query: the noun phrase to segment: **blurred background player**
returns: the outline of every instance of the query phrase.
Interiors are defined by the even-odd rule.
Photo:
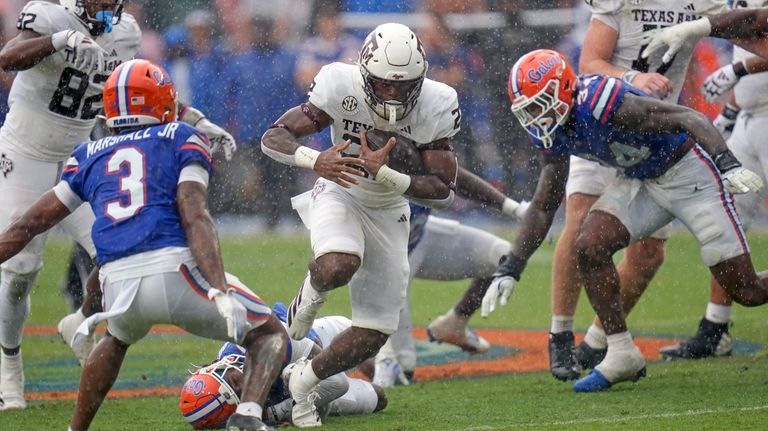
[[[409,239],[409,292],[414,279],[449,281],[467,279],[473,279],[461,299],[444,314],[433,320],[427,328],[429,341],[450,343],[471,354],[480,354],[489,352],[491,344],[468,327],[469,320],[478,309],[500,258],[509,251],[511,244],[507,241],[483,230],[465,225],[457,221],[432,215],[430,208],[411,204],[411,227]],[[409,297],[400,313],[398,330],[393,334],[375,357],[374,381],[378,386],[386,387],[413,380],[417,362],[410,303]],[[494,208],[506,215],[520,218],[528,206],[527,202],[519,203],[507,197],[483,179],[459,166],[457,181],[457,195],[476,201],[485,206]]]
[[[579,267],[591,303],[604,327],[608,345],[606,356],[588,376],[577,381],[573,387],[576,392],[602,391],[619,382],[639,379],[645,375],[645,360],[627,330],[618,277],[612,258],[617,251],[648,236],[675,218],[679,219],[699,241],[702,260],[731,296],[743,305],[758,306],[768,301],[768,283],[756,274],[751,262],[747,243],[730,194],[756,191],[764,186],[759,176],[743,167],[728,149],[720,135],[704,116],[690,109],[652,98],[621,80],[603,75],[583,75],[578,78],[563,56],[551,50],[536,50],[520,58],[511,69],[508,87],[513,112],[544,155],[539,184],[510,253],[501,261],[494,280],[483,299],[483,315],[492,312],[498,299],[505,304],[529,259],[542,242],[565,192],[570,154],[594,158],[623,171],[591,208],[583,223],[575,244]]]
[[[317,426],[322,423],[306,396],[322,379],[355,366],[377,352],[397,327],[399,311],[404,305],[409,271],[407,254],[410,212],[404,194],[424,205],[446,209],[453,201],[456,163],[449,139],[460,129],[460,113],[455,90],[444,84],[426,78],[427,60],[416,35],[404,25],[391,23],[381,25],[369,34],[362,46],[357,64],[332,63],[323,67],[316,77],[309,93],[309,100],[285,113],[264,134],[261,147],[265,154],[282,163],[312,169],[320,176],[313,190],[293,198],[293,204],[309,228],[314,257],[309,264],[309,272],[289,308],[288,331],[294,340],[305,336],[330,291],[349,283],[353,326],[342,333],[316,357],[293,372],[289,389],[294,399],[293,423],[300,426]],[[372,151],[366,146],[365,130],[371,128],[395,131],[420,144],[426,175],[407,175],[387,166],[388,152],[396,142],[393,137],[381,150]],[[322,152],[300,145],[297,139],[320,131],[330,126],[334,146]]]
[[[194,370],[183,386],[181,394],[180,407],[183,418],[196,429],[215,428],[223,427],[227,419],[236,410],[242,390],[243,372],[246,350],[241,346],[228,341],[219,351],[213,363]],[[290,340],[289,355],[283,362],[281,376],[273,382],[265,407],[264,422],[273,426],[290,421],[293,401],[288,390],[290,375],[296,364],[314,356],[338,334],[351,326],[351,320],[343,316],[326,316],[315,321],[307,337],[301,340]],[[322,416],[333,415],[369,414],[385,409],[387,398],[382,388],[363,380],[349,377],[342,372],[320,382],[313,402]],[[286,326],[287,310],[282,303],[276,303],[272,311]]]
[[[243,385],[243,402],[227,422],[228,430],[267,430],[260,419],[269,384],[279,373],[278,365],[285,354],[287,338],[280,323],[263,301],[235,278],[224,272],[216,231],[207,209],[207,182],[212,169],[210,146],[206,138],[190,126],[177,122],[176,89],[163,69],[145,60],[131,60],[117,67],[104,86],[106,122],[115,135],[78,146],[67,161],[61,181],[37,200],[27,211],[0,235],[0,261],[4,262],[24,248],[35,236],[48,230],[85,202],[95,203],[94,239],[104,295],[104,311],[91,316],[83,327],[108,320],[107,334],[92,353],[83,370],[71,431],[86,431],[117,376],[129,346],[146,335],[155,323],[175,324],[197,335],[224,340],[232,339],[247,347],[246,381]]]
[[[759,73],[768,70],[768,60],[757,57],[741,47],[734,46],[733,62],[724,66],[709,76],[701,90],[709,103],[713,103],[733,87],[733,92],[722,112],[713,123],[720,131],[734,155],[749,169],[760,175],[765,183],[768,170],[768,155],[763,141],[768,125],[768,73]],[[662,358],[670,360],[679,359],[693,359],[731,355],[732,343],[728,329],[731,313],[731,299],[713,278],[709,303],[695,335],[682,343],[662,348],[659,352]],[[748,228],[756,214],[763,205],[764,193],[735,196],[736,207],[743,225]],[[752,8],[768,6],[768,0],[743,0],[734,2],[734,8]]]
[[[592,17],[585,36],[579,63],[579,74],[595,73],[620,78],[649,95],[677,104],[693,49],[693,43],[686,46],[670,64],[662,64],[660,55],[646,60],[640,57],[643,31],[668,25],[669,16],[674,17],[675,22],[721,12],[726,9],[725,1],[697,0],[685,3],[662,0],[648,0],[637,4],[627,1],[591,0]],[[559,381],[579,378],[579,367],[593,368],[605,355],[607,345],[604,331],[597,320],[590,327],[581,345],[574,351],[573,320],[583,282],[578,267],[575,244],[581,225],[589,210],[616,177],[616,169],[572,155],[566,192],[565,225],[556,246],[552,272],[552,320],[549,343],[550,371]],[[668,226],[648,238],[628,246],[617,269],[621,283],[623,305],[627,311],[633,307],[656,273],[664,258],[664,244],[670,233]]]

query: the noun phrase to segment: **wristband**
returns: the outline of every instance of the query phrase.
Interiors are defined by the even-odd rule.
[[[524,260],[516,256],[510,252],[507,254],[502,256],[499,261],[499,265],[497,271],[503,270],[509,275],[513,277],[516,281],[520,281],[521,274],[525,267],[527,262]]]
[[[727,119],[730,120],[736,120],[738,115],[740,111],[740,108],[729,103],[727,103],[724,107],[722,112],[721,115]]]
[[[732,169],[743,166],[741,164],[735,157],[731,151],[727,149],[716,154],[713,158],[715,164],[720,173],[724,173]]]
[[[503,202],[501,212],[506,215],[511,216],[516,216],[516,211],[520,204],[516,201],[512,199],[507,197]]]
[[[320,154],[320,152],[314,149],[305,146],[301,146],[296,149],[294,156],[294,161],[296,166],[304,168],[313,169],[318,158]]]
[[[410,176],[399,172],[392,169],[386,165],[380,167],[375,179],[376,182],[384,185],[401,194],[405,193],[410,186],[411,180]]]
[[[63,30],[58,32],[51,35],[51,41],[53,46],[56,51],[59,51],[63,49],[67,46],[67,41],[70,30]]]
[[[749,72],[746,68],[746,65],[744,61],[739,62],[735,63],[732,66],[735,76],[739,78],[749,74]]]
[[[630,84],[631,84],[634,79],[640,74],[640,72],[635,70],[630,69],[622,73],[620,76],[621,79]]]

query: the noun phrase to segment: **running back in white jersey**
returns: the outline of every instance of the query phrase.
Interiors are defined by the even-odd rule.
[[[123,12],[120,22],[111,31],[93,39],[105,50],[106,70],[87,73],[74,68],[73,51],[68,48],[52,54],[30,69],[19,72],[14,81],[9,96],[9,111],[6,121],[0,130],[0,144],[11,147],[14,151],[31,158],[46,161],[56,161],[65,160],[76,144],[88,140],[90,132],[95,123],[95,117],[102,107],[102,91],[109,74],[121,63],[134,57],[138,50],[141,36],[141,31],[133,16]],[[17,26],[21,31],[30,30],[43,35],[50,35],[62,30],[73,29],[90,36],[88,29],[79,19],[59,5],[41,1],[31,1],[21,12]]]
[[[737,103],[743,112],[751,114],[760,113],[764,112],[768,110],[768,73],[757,73],[747,75],[742,77],[734,88],[734,93]],[[755,8],[768,6],[768,0],[738,0],[734,2],[733,8]],[[734,51],[733,58],[734,62],[742,61],[756,55],[744,49],[734,45]]]
[[[357,65],[338,63],[333,63],[323,67],[315,78],[309,93],[309,102],[326,113],[332,118],[331,133],[333,144],[339,144],[351,139],[353,143],[344,154],[359,155],[359,137],[361,130],[373,128],[394,131],[414,141],[421,146],[442,139],[451,137],[459,131],[461,115],[456,91],[448,85],[428,79],[424,81],[420,95],[414,109],[404,118],[396,123],[395,131],[389,126],[388,122],[370,110],[365,102],[362,76]],[[387,187],[367,178],[360,178],[360,184],[351,187],[348,191],[364,205],[372,207],[383,207],[401,203],[404,198]]]
[[[674,25],[679,23],[717,14],[728,11],[725,0],[689,0],[685,1],[671,0],[587,0],[593,11],[592,18],[599,20],[618,32],[618,40],[610,64],[618,67],[636,70],[640,72],[657,72],[663,74],[672,82],[673,90],[665,100],[677,103],[689,62],[692,55],[695,42],[689,42],[683,46],[669,65],[662,65],[661,58],[664,50],[652,54],[648,59],[640,59],[640,54],[645,47],[641,42],[643,32]]]

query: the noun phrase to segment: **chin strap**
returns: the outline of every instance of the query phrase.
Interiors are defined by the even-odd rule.
[[[392,105],[389,105],[388,110],[389,108],[389,113],[388,117],[389,123],[390,126],[394,126],[396,125],[397,115],[396,113],[397,111],[396,107]]]

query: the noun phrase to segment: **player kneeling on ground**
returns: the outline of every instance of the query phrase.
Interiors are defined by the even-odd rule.
[[[45,232],[85,202],[90,202],[96,216],[92,232],[104,295],[104,312],[93,315],[79,329],[81,336],[101,321],[108,320],[107,334],[92,352],[84,366],[70,431],[86,431],[118,374],[129,346],[144,337],[155,323],[174,324],[196,335],[223,340],[233,340],[247,348],[245,363],[247,381],[243,382],[242,401],[227,423],[227,430],[269,430],[260,420],[270,384],[279,375],[279,364],[285,355],[287,338],[279,321],[263,301],[224,270],[215,227],[207,209],[207,185],[211,168],[211,150],[206,138],[190,126],[177,122],[176,90],[164,69],[145,60],[133,60],[120,65],[106,82],[103,95],[107,124],[114,136],[78,145],[66,163],[61,182],[41,197],[19,218],[0,234],[0,262],[4,262],[17,253],[38,234]]]
[[[183,386],[180,399],[180,410],[185,420],[196,429],[222,428],[239,403],[244,375],[245,348],[229,341],[219,351],[215,361],[210,365],[194,370]],[[300,340],[290,340],[289,356],[283,363],[281,376],[273,382],[266,404],[264,420],[267,424],[276,425],[291,421],[293,401],[288,389],[291,374],[295,366],[314,356],[338,334],[351,326],[351,320],[343,316],[328,316],[316,320],[307,337]],[[328,415],[370,414],[384,409],[388,402],[382,388],[361,379],[349,378],[342,372],[321,381],[314,391],[313,403],[323,418]],[[283,303],[276,303],[272,310],[285,326],[287,311]]]

